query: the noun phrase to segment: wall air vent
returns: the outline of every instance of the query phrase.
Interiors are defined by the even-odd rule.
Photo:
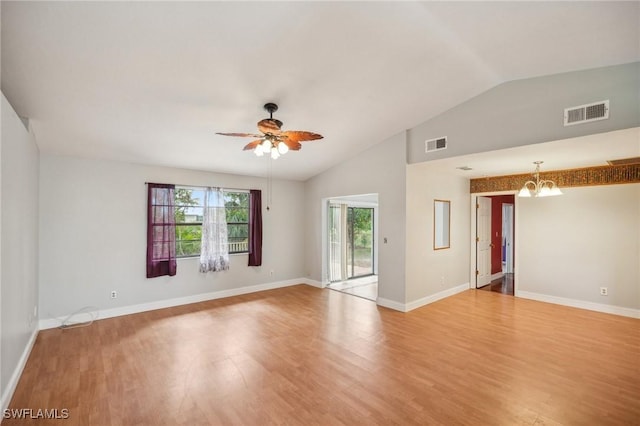
[[[444,137],[438,138],[425,141],[425,152],[427,153],[435,151],[442,150],[447,148],[447,140],[446,136]]]
[[[564,109],[564,125],[566,126],[585,123],[609,118],[609,100],[602,101]]]
[[[629,158],[613,160],[607,160],[607,164],[614,166],[627,165],[631,165],[640,164],[640,157],[633,157]]]

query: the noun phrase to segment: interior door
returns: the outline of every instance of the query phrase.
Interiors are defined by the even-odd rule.
[[[491,281],[491,209],[492,203],[490,197],[477,197],[476,208],[476,242],[477,246],[476,251],[477,255],[476,264],[476,289],[489,284]]]

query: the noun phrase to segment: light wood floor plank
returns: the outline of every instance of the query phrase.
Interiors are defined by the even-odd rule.
[[[368,300],[302,285],[287,288],[98,321],[86,328],[41,331],[9,408],[69,408],[70,417],[64,425],[256,425],[261,424],[314,425],[396,424],[497,425],[640,425],[640,320],[519,299],[496,293],[470,290],[405,314],[379,307]],[[59,425],[61,421],[4,419],[2,425]]]

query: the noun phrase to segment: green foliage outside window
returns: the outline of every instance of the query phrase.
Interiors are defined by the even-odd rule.
[[[202,233],[202,225],[204,189],[198,188],[187,188],[181,187],[176,189],[175,194],[176,246],[176,253],[177,257],[199,256],[200,252],[200,244]],[[228,232],[229,253],[242,253],[248,251],[248,240],[249,192],[239,192],[225,191],[225,209]]]

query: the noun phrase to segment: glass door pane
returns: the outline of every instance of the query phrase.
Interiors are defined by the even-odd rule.
[[[329,236],[329,260],[330,264],[329,271],[329,279],[331,282],[345,280],[342,273],[343,269],[342,264],[343,254],[343,239],[345,238],[342,231],[341,214],[341,209],[340,205],[329,205],[329,224],[328,228]]]
[[[349,278],[374,274],[373,254],[373,227],[374,219],[373,215],[374,209],[370,208],[364,208],[350,207],[348,214],[348,274]]]

